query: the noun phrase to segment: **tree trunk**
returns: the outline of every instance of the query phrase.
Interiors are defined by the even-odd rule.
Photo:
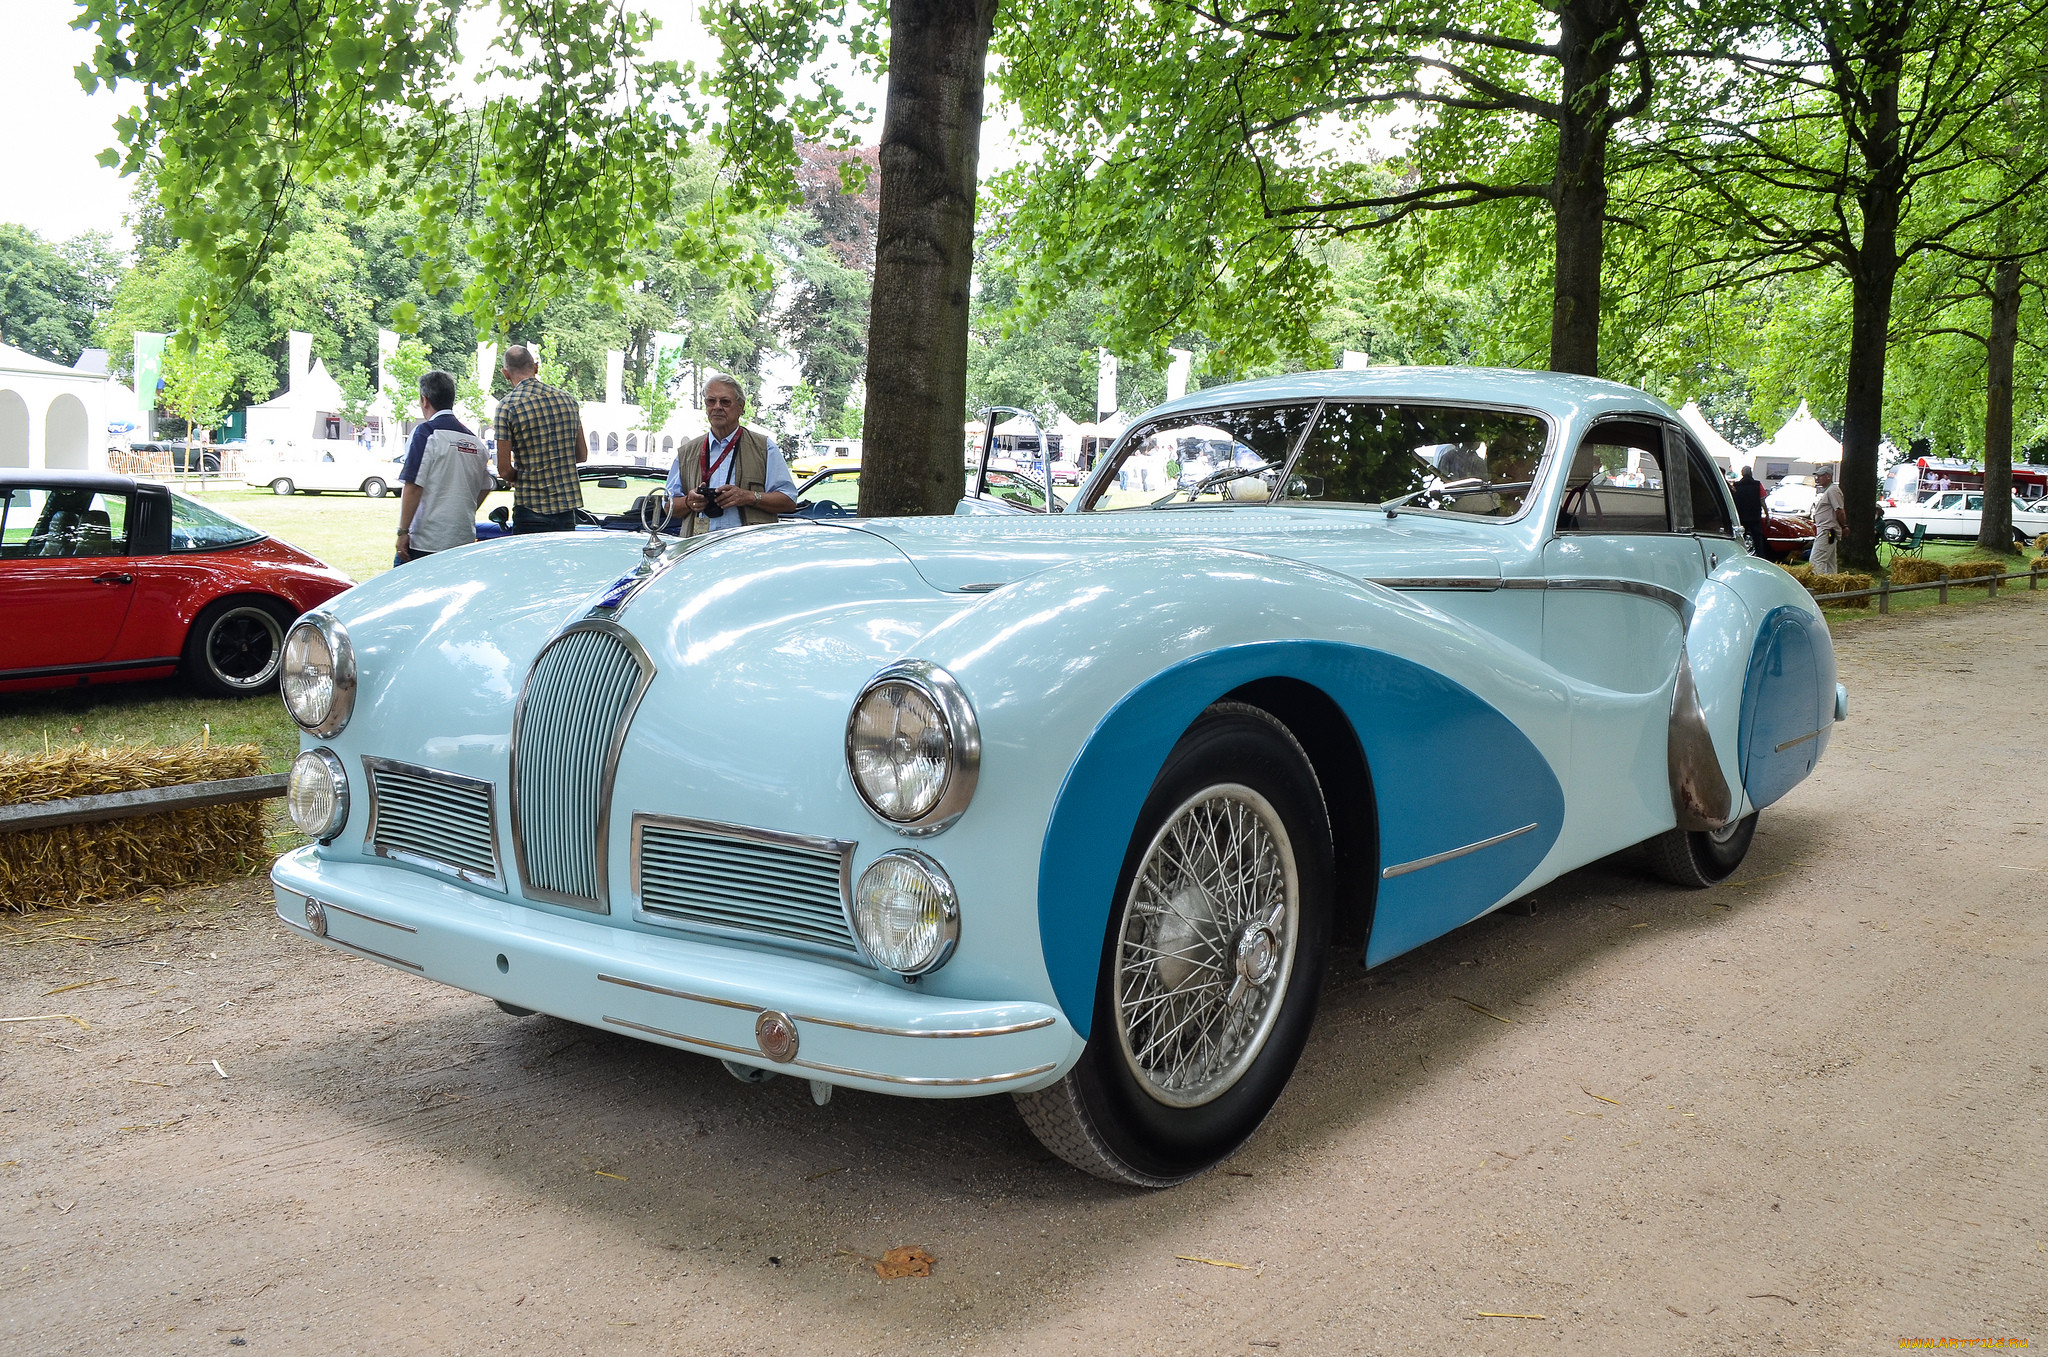
[[[861,516],[950,514],[963,494],[969,304],[985,68],[997,0],[891,0],[889,73],[879,158],[880,202],[867,355]]]
[[[1987,349],[1987,405],[1983,453],[1985,470],[1984,503],[1978,546],[1989,553],[2012,554],[2016,551],[2011,509],[2012,481],[2013,385],[2022,279],[2021,266],[2017,260],[2003,260],[1994,271]]]
[[[1904,164],[1898,112],[1899,72],[1904,62],[1895,46],[1875,43],[1861,73],[1869,108],[1865,139],[1873,172],[1854,197],[1862,219],[1862,236],[1849,261],[1852,289],[1851,330],[1845,393],[1842,462],[1837,481],[1843,495],[1845,518],[1840,564],[1852,570],[1877,571],[1878,458],[1882,424],[1889,323],[1899,262],[1897,243],[1903,196],[1900,186]]]
[[[1573,0],[1559,8],[1560,83],[1557,160],[1550,194],[1556,232],[1550,370],[1597,376],[1605,215],[1608,198],[1606,159],[1611,130],[1611,82],[1620,48],[1620,17],[1627,7],[1612,0]]]

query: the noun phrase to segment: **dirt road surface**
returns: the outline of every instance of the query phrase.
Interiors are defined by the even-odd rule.
[[[542,1018],[515,1020],[476,998],[283,937],[256,883],[93,922],[49,922],[0,951],[0,1016],[77,1015],[0,1028],[0,1350],[23,1353],[1070,1353],[1878,1353],[1906,1338],[2048,1338],[2047,815],[2042,743],[2048,602],[2021,600],[1854,625],[1839,643],[1855,707],[1818,775],[1772,811],[1738,880],[1708,892],[1675,892],[1611,861],[1371,974],[1347,964],[1333,978],[1309,1052],[1275,1115],[1226,1169],[1168,1193],[1120,1191],[1049,1160],[1004,1099],[931,1104],[842,1092],[821,1109],[794,1079],[742,1087],[711,1061]],[[868,1261],[901,1244],[936,1256],[932,1277],[881,1282]]]

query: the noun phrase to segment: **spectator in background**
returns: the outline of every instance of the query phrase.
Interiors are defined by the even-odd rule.
[[[1740,523],[1754,553],[1767,558],[1768,549],[1763,529],[1763,489],[1754,477],[1752,468],[1744,467],[1731,490]]]
[[[1840,534],[1846,524],[1845,503],[1840,490],[1834,485],[1831,467],[1821,467],[1816,473],[1817,492],[1811,514],[1816,530],[1815,542],[1809,559],[1815,574],[1838,574],[1838,547]]]
[[[684,534],[690,536],[731,527],[775,521],[777,514],[794,512],[796,486],[775,439],[740,424],[746,402],[737,380],[720,374],[705,381],[703,396],[709,432],[684,443],[670,469],[666,487],[672,499],[671,514],[690,514]]]
[[[500,402],[496,420],[498,475],[515,487],[511,524],[513,534],[574,531],[582,500],[576,467],[589,457],[576,398],[538,380],[538,362],[526,345],[512,345],[506,352],[502,373],[513,388]]]
[[[481,442],[453,414],[456,386],[452,375],[435,369],[420,376],[420,408],[426,418],[413,432],[400,478],[403,486],[396,558],[397,564],[475,541],[475,513],[495,485]]]

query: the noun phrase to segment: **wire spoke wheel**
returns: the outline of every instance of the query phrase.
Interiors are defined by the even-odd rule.
[[[1200,791],[1175,811],[1151,841],[1128,896],[1115,964],[1117,1035],[1130,1068],[1149,1097],[1174,1108],[1208,1103],[1234,1085],[1263,1049],[1291,975],[1299,922],[1300,888],[1292,844],[1278,812],[1262,794],[1240,784],[1224,784]]]

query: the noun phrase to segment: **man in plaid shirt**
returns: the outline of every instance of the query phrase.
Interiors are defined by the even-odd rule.
[[[578,401],[572,395],[538,380],[538,362],[526,345],[514,345],[507,349],[502,372],[513,389],[500,401],[496,418],[498,475],[514,485],[513,533],[574,531],[576,524],[575,511],[583,504],[576,469],[588,456]]]

